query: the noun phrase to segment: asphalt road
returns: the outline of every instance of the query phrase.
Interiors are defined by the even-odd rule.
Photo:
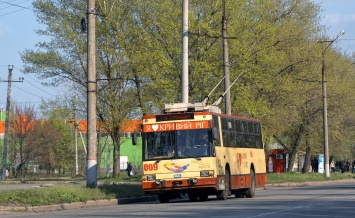
[[[182,199],[166,204],[161,204],[157,201],[118,205],[96,207],[80,209],[67,210],[45,213],[28,213],[0,212],[0,217],[8,218],[29,217],[37,217],[35,218],[49,217],[53,218],[60,217],[81,217],[158,217],[180,217],[248,217],[246,218],[259,217],[281,218],[306,217],[342,217],[355,217],[355,181],[350,182],[320,185],[314,185],[299,187],[267,187],[264,189],[257,189],[255,198],[234,198],[234,196],[225,201],[210,197],[206,202],[190,202],[186,199]]]

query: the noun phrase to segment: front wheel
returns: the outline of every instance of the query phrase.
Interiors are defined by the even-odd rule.
[[[225,176],[225,189],[218,192],[217,197],[217,199],[222,200],[226,200],[228,197],[228,195],[230,191],[230,174],[228,169],[226,169]]]
[[[254,170],[251,169],[250,174],[250,188],[249,188],[245,191],[245,195],[247,198],[251,198],[255,196],[255,189],[256,185],[255,176]]]

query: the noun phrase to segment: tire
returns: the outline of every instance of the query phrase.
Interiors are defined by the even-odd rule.
[[[169,197],[166,193],[161,193],[163,194],[158,194],[158,198],[160,203],[169,203],[170,198]]]
[[[250,188],[249,188],[244,192],[246,193],[244,193],[247,198],[253,198],[255,195],[255,189],[256,185],[255,176],[254,170],[251,169],[250,174]]]
[[[220,191],[218,191],[217,198],[219,200],[226,200],[228,197],[230,190],[230,173],[228,169],[226,169],[225,178],[225,189]]]
[[[189,192],[188,195],[189,200],[195,202],[198,200],[198,196],[196,192]]]

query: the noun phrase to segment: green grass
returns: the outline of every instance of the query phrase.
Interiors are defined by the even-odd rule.
[[[56,181],[60,183],[54,186],[48,187],[39,187],[26,189],[10,190],[0,190],[0,206],[33,206],[57,204],[63,203],[84,202],[89,200],[108,199],[143,196],[144,194],[141,187],[141,183],[136,181],[141,181],[141,176],[134,176],[128,179],[128,176],[123,175],[119,178],[101,179],[97,180],[99,185],[95,188],[85,187],[85,185],[78,185],[78,183],[85,184],[85,179],[81,179],[59,178],[56,180],[52,178],[48,179],[37,179],[22,181],[20,182],[34,182],[45,181],[49,183]],[[63,184],[62,181],[76,181],[71,184]]]
[[[61,185],[52,187],[11,190],[0,191],[0,205],[29,205],[34,206],[43,205],[47,205],[63,203],[81,202],[85,202],[89,200],[108,199],[127,197],[141,196],[145,194],[142,192],[140,184],[109,184],[111,185],[103,184],[105,185],[100,185],[96,188],[88,188],[81,186],[80,187],[68,185]]]
[[[272,173],[268,174],[267,179],[267,183],[270,184],[278,183],[291,182],[298,182],[317,181],[321,181],[338,180],[349,179],[353,179],[355,178],[355,174],[347,173],[332,173],[331,172],[330,177],[325,177],[325,174],[319,173],[300,173],[291,172],[287,173],[283,173],[281,174]]]
[[[33,206],[57,204],[63,203],[84,202],[90,200],[107,199],[143,196],[144,194],[141,188],[141,177],[137,175],[130,178],[125,175],[121,175],[120,178],[105,178],[99,179],[99,185],[95,188],[89,188],[77,184],[77,182],[81,182],[85,184],[85,179],[77,180],[74,184],[57,185],[53,187],[45,187],[14,190],[4,190],[0,191],[0,205],[5,206]],[[355,178],[355,174],[347,173],[332,173],[328,179],[323,174],[315,173],[286,173],[278,174],[272,173],[268,175],[268,184],[291,182],[322,181],[332,180],[353,179]],[[58,181],[69,181],[69,178],[58,178]],[[55,181],[55,180],[49,178],[48,182]],[[38,179],[35,181],[43,181],[43,179]]]

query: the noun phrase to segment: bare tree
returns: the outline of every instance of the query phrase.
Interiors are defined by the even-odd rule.
[[[64,172],[64,170],[74,165],[70,162],[74,162],[74,155],[70,148],[71,132],[63,121],[47,121],[39,120],[37,114],[38,114],[34,106],[25,104],[21,106],[19,104],[15,104],[13,112],[10,117],[10,135],[11,151],[13,166],[13,173],[16,178],[20,175],[25,175],[28,163],[38,164],[42,165],[44,169],[46,169],[48,173],[53,173],[56,168]]]
[[[24,166],[28,163],[36,152],[36,147],[32,147],[32,144],[27,144],[26,142],[29,134],[32,130],[37,120],[37,113],[33,105],[28,105],[26,104],[22,106],[18,105],[20,104],[15,104],[13,109],[13,113],[11,113],[9,126],[10,132],[9,136],[10,140],[9,141],[12,158],[13,168],[14,177],[18,178],[17,177],[19,173],[23,171]]]

